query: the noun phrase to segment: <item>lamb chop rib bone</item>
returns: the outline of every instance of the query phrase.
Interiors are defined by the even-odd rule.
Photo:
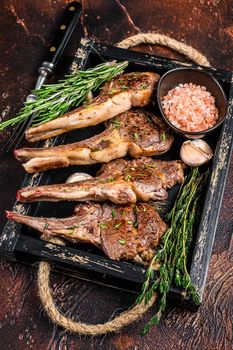
[[[150,156],[163,154],[170,149],[173,141],[173,137],[162,120],[151,113],[143,110],[130,110],[114,118],[109,122],[106,130],[100,134],[83,141],[65,145],[48,148],[22,148],[14,152],[17,159],[21,161],[27,161],[23,165],[26,171],[30,173],[39,172],[53,168],[66,167],[70,165],[80,165],[98,163],[106,163],[114,159],[124,157],[127,153],[135,158],[142,156]]]
[[[105,84],[100,95],[89,103],[65,114],[62,116],[46,123],[26,129],[25,136],[28,141],[33,142],[53,137],[72,130],[98,124],[107,120],[134,107],[143,107],[149,104],[155,87],[160,77],[158,74],[151,72],[136,72],[132,73],[127,73],[117,77],[111,81],[106,83]]]
[[[95,245],[106,253],[111,259],[118,260],[123,259],[146,263],[150,261],[159,242],[160,238],[166,230],[167,226],[162,220],[156,211],[151,205],[139,203],[135,206],[119,206],[112,204],[87,203],[78,205],[75,209],[75,214],[70,217],[62,219],[50,218],[32,217],[13,212],[6,212],[7,217],[20,223],[25,224],[37,230],[42,233],[50,235],[58,235],[74,242],[90,243]]]
[[[184,177],[184,164],[180,161],[166,161],[156,160],[149,157],[131,160],[118,159],[102,166],[97,177],[90,180],[86,180],[74,183],[64,184],[59,184],[35,187],[27,187],[18,191],[17,195],[17,199],[24,202],[45,201],[89,201],[87,200],[100,201],[108,200],[115,203],[122,204],[134,203],[138,200],[146,201],[153,200],[163,200],[167,198],[167,194],[166,189],[170,188],[176,184],[182,182]]]

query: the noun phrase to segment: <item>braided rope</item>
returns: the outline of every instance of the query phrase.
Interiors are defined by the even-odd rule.
[[[125,39],[116,45],[121,48],[127,48],[132,47],[138,45],[142,43],[151,44],[156,44],[168,47],[184,55],[191,60],[196,63],[200,65],[206,66],[210,66],[210,64],[206,57],[197,50],[190,46],[174,39],[162,34],[154,33],[142,33],[135,35]]]
[[[52,321],[67,330],[71,332],[94,336],[111,332],[115,332],[139,319],[155,302],[157,297],[156,293],[146,305],[143,300],[143,302],[120,314],[113,319],[102,324],[88,324],[74,321],[62,314],[57,308],[54,302],[51,290],[49,284],[51,268],[49,263],[45,262],[40,262],[38,272],[38,286],[39,294],[42,304]],[[210,66],[210,64],[206,57],[192,47],[161,34],[144,33],[138,34],[121,41],[117,46],[123,48],[128,48],[143,43],[163,45],[183,54],[194,62],[201,65]],[[48,242],[64,245],[64,241],[56,237],[50,237],[45,235],[41,237]]]
[[[156,295],[155,294],[148,304],[145,304],[144,301],[139,304],[137,304],[129,310],[122,313],[114,318],[114,319],[103,324],[95,324],[97,325],[83,323],[74,321],[67,317],[62,314],[57,308],[55,304],[52,296],[52,292],[49,286],[50,275],[51,269],[50,264],[46,262],[40,262],[38,272],[38,283],[39,295],[43,306],[46,311],[50,317],[53,321],[55,323],[67,330],[71,332],[76,333],[95,336],[111,332],[119,331],[123,327],[132,323],[139,319],[154,303],[156,299]],[[58,238],[54,237],[49,238],[44,236],[42,238],[49,242],[57,244],[64,245],[64,241]]]

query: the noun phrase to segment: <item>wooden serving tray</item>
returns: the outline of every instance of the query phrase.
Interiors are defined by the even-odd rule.
[[[201,300],[203,295],[218,219],[222,199],[232,150],[233,124],[233,81],[231,72],[189,64],[141,53],[96,43],[87,39],[82,39],[79,46],[70,70],[85,69],[105,61],[116,59],[129,61],[128,71],[154,71],[161,75],[167,71],[178,67],[191,66],[212,74],[220,83],[224,89],[229,100],[227,116],[221,128],[206,138],[208,143],[216,150],[212,163],[208,164],[211,172],[206,190],[203,194],[202,210],[198,226],[195,235],[189,258],[189,267],[192,282],[195,286]],[[144,280],[146,269],[141,265],[132,262],[117,262],[110,259],[95,247],[82,244],[68,244],[64,246],[47,243],[41,240],[39,235],[33,230],[25,226],[8,220],[0,237],[0,256],[8,260],[32,264],[44,259],[54,264],[54,268],[66,274],[90,281],[132,292],[138,293]],[[44,202],[27,204],[16,202],[12,210],[34,216],[49,216],[66,217],[72,214],[76,203],[54,203]],[[82,171],[88,172],[93,175],[99,169],[100,165],[90,166],[72,166],[67,169],[60,169],[48,171],[41,174],[27,175],[21,187],[64,182],[72,172]],[[69,143],[87,138],[102,131],[104,126],[99,125],[94,127],[78,130],[55,138],[50,141],[50,145]],[[172,288],[169,297],[188,308],[194,308],[192,300],[184,296],[181,289]],[[171,150],[167,154],[158,157],[164,159],[179,159],[179,151],[183,138],[176,136]],[[173,203],[179,186],[174,186],[169,192],[169,202]],[[155,114],[159,113],[156,104],[149,107]]]

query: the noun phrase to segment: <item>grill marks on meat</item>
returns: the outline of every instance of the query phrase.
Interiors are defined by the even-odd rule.
[[[125,112],[133,107],[143,107],[149,104],[155,87],[160,77],[158,74],[151,72],[136,72],[131,73],[127,73],[117,77],[111,81],[105,84],[100,95],[89,103],[65,114],[64,115],[49,122],[28,129],[25,133],[26,139],[31,142],[50,138],[72,130],[99,124],[100,123],[110,119],[121,113]]]
[[[71,144],[48,148],[23,148],[15,151],[15,155],[17,159],[27,163],[23,164],[26,171],[30,173],[39,172],[53,168],[66,167],[70,165],[79,165],[99,163],[106,163],[114,159],[124,157],[127,153],[131,156],[135,158],[142,156],[150,156],[163,154],[169,150],[173,141],[173,137],[162,120],[151,113],[143,110],[130,110],[112,119],[109,123],[106,130],[102,133],[87,140]]]
[[[80,242],[93,244],[104,251],[109,258],[116,260],[135,260],[141,262],[149,262],[152,257],[161,237],[166,230],[167,226],[160,217],[156,211],[151,205],[139,203],[135,206],[117,206],[113,204],[106,204],[88,203],[77,206],[75,210],[75,214],[70,217],[62,219],[33,217],[23,215],[13,212],[6,212],[6,216],[10,219],[29,226],[43,233],[51,235],[58,235],[74,242]]]
[[[123,159],[116,160],[102,166],[98,176],[91,180],[86,180],[74,183],[64,184],[59,184],[35,187],[27,187],[18,191],[17,195],[17,199],[24,202],[45,201],[85,201],[90,200],[99,201],[108,200],[114,203],[123,204],[134,203],[138,200],[144,201],[155,200],[163,200],[167,198],[167,194],[166,190],[178,183],[182,183],[184,176],[184,164],[180,161],[166,161],[156,160],[149,157],[127,161]]]

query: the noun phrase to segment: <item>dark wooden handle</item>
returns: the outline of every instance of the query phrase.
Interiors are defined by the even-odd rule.
[[[49,48],[49,52],[47,57],[45,61],[49,62],[54,69],[58,62],[62,54],[77,23],[80,17],[82,8],[81,4],[78,2],[70,2],[65,9],[57,30]]]

